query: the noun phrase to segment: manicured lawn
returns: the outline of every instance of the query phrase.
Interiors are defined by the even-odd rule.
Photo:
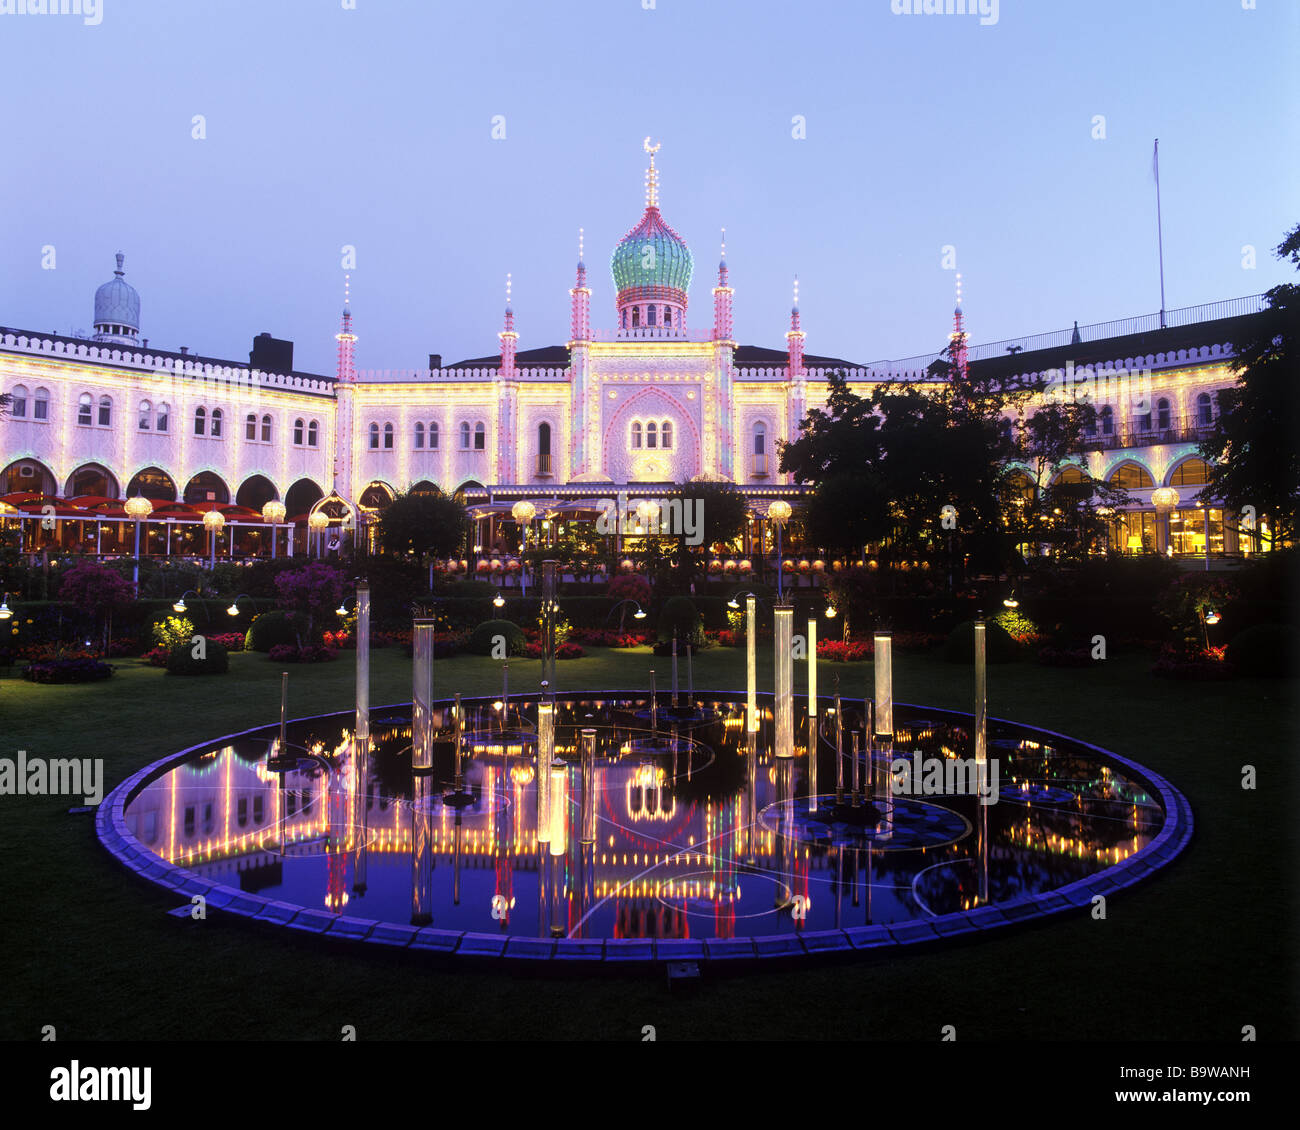
[[[67,815],[68,798],[1,796],[6,969],[0,1038],[34,1040],[48,1023],[65,1039],[337,1039],[342,1024],[355,1024],[360,1039],[589,1038],[640,1040],[642,1024],[655,1024],[658,1038],[877,1038],[938,1040],[941,1025],[956,1025],[959,1039],[1240,1040],[1243,1025],[1255,1025],[1260,1040],[1297,1039],[1295,975],[1289,951],[1296,927],[1296,687],[1280,679],[1198,684],[1153,679],[1144,656],[1120,656],[1077,672],[1020,663],[990,667],[990,713],[1087,739],[1160,771],[1188,796],[1197,818],[1196,836],[1184,857],[1134,892],[1111,900],[1106,921],[1079,916],[965,945],[864,964],[709,978],[693,997],[669,995],[662,975],[541,979],[386,962],[378,957],[317,950],[216,919],[186,924],[164,916],[177,901],[127,876],[98,845],[88,816]],[[106,683],[67,687],[35,686],[10,675],[0,680],[0,756],[103,757],[109,789],[135,768],[179,748],[278,717],[279,668],[259,655],[233,655],[228,676],[183,679],[126,659]],[[560,690],[644,688],[652,665],[666,687],[669,661],[648,653],[591,649],[586,659],[557,664]],[[899,701],[970,710],[971,672],[925,654],[895,658],[895,695]],[[346,709],[352,700],[353,659],[347,652],[335,664],[291,668],[290,716]],[[459,656],[436,663],[435,685],[444,692],[487,693],[500,688],[500,664]],[[390,649],[373,653],[373,703],[410,700],[410,660]],[[743,651],[719,649],[698,656],[694,680],[698,688],[743,689]],[[836,672],[845,696],[868,692],[871,664],[821,664],[821,693],[831,693]],[[540,663],[511,662],[511,691],[535,690]],[[1258,789],[1241,789],[1242,765],[1257,767]],[[759,687],[771,687],[768,647]]]

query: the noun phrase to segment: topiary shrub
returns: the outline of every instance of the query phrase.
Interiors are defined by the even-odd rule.
[[[701,617],[694,602],[688,597],[679,595],[669,598],[664,605],[658,622],[658,636],[661,643],[670,642],[675,633],[680,646],[689,643],[698,647],[704,645],[706,641]]]
[[[228,652],[224,646],[209,637],[204,642],[201,655],[196,657],[197,644],[186,641],[174,646],[169,653],[166,666],[169,675],[196,675],[223,674],[228,671]]]
[[[974,621],[963,621],[953,629],[944,645],[944,658],[947,662],[974,664]],[[985,640],[986,661],[990,663],[1008,662],[1017,658],[1019,651],[1018,646],[1006,630],[994,621],[986,621]]]
[[[1226,661],[1238,674],[1255,677],[1285,677],[1295,674],[1297,669],[1297,651],[1300,647],[1300,635],[1291,627],[1281,624],[1259,624],[1241,631],[1232,639],[1226,650]]]
[[[308,627],[306,617],[296,613],[276,610],[260,614],[252,622],[245,637],[244,650],[267,652],[274,646],[283,645],[299,646],[299,635],[306,632]]]
[[[466,650],[474,654],[491,656],[498,636],[505,637],[507,655],[524,655],[527,643],[523,630],[517,625],[507,620],[490,620],[479,624],[470,634]]]

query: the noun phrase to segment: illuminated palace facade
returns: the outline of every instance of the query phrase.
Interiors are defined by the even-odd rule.
[[[260,334],[246,364],[157,349],[141,337],[140,296],[126,280],[121,254],[113,278],[95,293],[93,337],[62,336],[0,327],[0,390],[12,397],[0,420],[0,515],[23,526],[26,547],[52,543],[109,553],[126,547],[123,499],[140,494],[153,501],[143,548],[151,554],[180,546],[171,536],[215,507],[226,513],[229,553],[266,553],[265,503],[279,501],[305,540],[307,512],[334,493],[351,505],[333,508],[335,523],[371,515],[399,492],[437,487],[464,493],[485,514],[524,497],[577,513],[583,501],[627,493],[662,494],[665,484],[706,477],[738,483],[760,512],[773,497],[797,497],[803,490],[777,471],[777,443],[792,436],[809,408],[824,406],[828,375],[841,369],[860,395],[886,380],[932,381],[930,366],[941,354],[867,365],[805,353],[796,291],[784,350],[741,345],[733,339],[733,297],[723,243],[707,326],[694,326],[688,297],[694,262],[687,244],[661,217],[654,152],[650,152],[644,213],[613,251],[614,326],[593,329],[591,289],[580,246],[566,343],[521,351],[508,295],[497,353],[445,366],[432,354],[429,369],[396,372],[359,370],[351,310],[343,310],[334,375],[303,373],[293,368],[293,343]],[[1076,462],[1093,476],[1127,487],[1133,501],[1114,521],[1113,548],[1190,554],[1251,551],[1220,512],[1196,510],[1192,500],[1206,473],[1194,449],[1217,415],[1217,392],[1233,382],[1230,342],[1261,301],[1248,298],[1121,322],[966,349],[960,305],[953,329],[973,372],[1023,379],[1070,367],[1101,412],[1100,424]],[[1167,485],[1180,497],[1157,512],[1151,492]],[[1141,381],[1111,379],[1120,371],[1145,374]],[[57,523],[40,523],[52,504]]]

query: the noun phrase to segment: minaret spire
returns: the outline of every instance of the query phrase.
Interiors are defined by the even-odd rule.
[[[345,273],[345,299],[341,317],[340,331],[336,336],[338,347],[336,378],[341,382],[351,383],[355,381],[354,354],[354,344],[358,337],[352,332],[352,315],[350,309],[350,275]]]
[[[514,317],[512,305],[512,275],[508,272],[506,282],[506,303],[504,315],[504,328],[498,335],[501,342],[501,378],[507,380],[512,380],[515,375],[515,360],[518,335],[514,328]]]
[[[654,161],[655,155],[661,147],[662,142],[652,146],[648,135],[643,142],[643,147],[649,155],[649,165],[646,175],[646,204],[648,209],[658,209],[658,175]]]
[[[790,329],[787,333],[789,360],[789,372],[792,380],[803,376],[804,341],[805,335],[802,330],[798,300],[798,279],[796,274],[794,279],[793,292],[793,302],[791,310]]]
[[[950,339],[950,355],[955,378],[965,384],[968,377],[968,336],[964,327],[964,318],[962,306],[962,276],[957,272],[956,279],[956,303],[954,311],[954,327]]]
[[[733,333],[733,322],[732,299],[734,293],[728,282],[729,273],[726,261],[726,233],[723,227],[721,243],[721,257],[719,262],[717,285],[713,288],[714,302],[714,341],[730,341]]]
[[[591,290],[587,287],[587,279],[584,255],[584,229],[579,228],[579,238],[578,257],[575,286],[570,290],[571,300],[571,341],[585,341],[590,339],[590,319],[589,315]]]

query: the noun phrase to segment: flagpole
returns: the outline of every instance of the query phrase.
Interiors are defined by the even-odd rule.
[[[1160,328],[1166,328],[1165,303],[1165,293],[1163,269],[1163,249],[1162,226],[1158,161],[1158,139],[1155,139],[1154,152],[1154,170],[1156,186],[1157,204],[1158,236],[1159,267],[1161,299],[1160,304]]]

